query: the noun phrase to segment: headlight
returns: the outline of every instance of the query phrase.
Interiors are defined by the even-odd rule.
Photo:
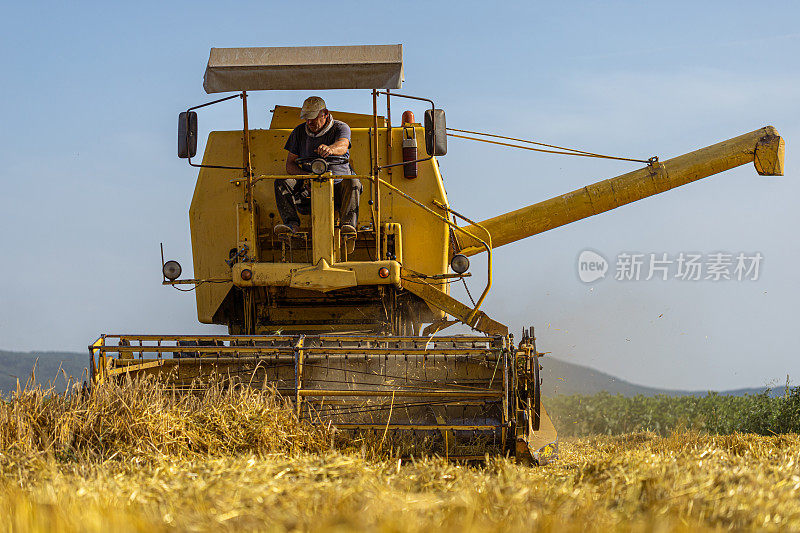
[[[318,158],[312,161],[310,165],[311,172],[317,175],[321,175],[328,171],[328,163],[324,159]]]
[[[470,264],[469,260],[466,255],[461,254],[457,254],[453,256],[451,262],[451,266],[452,270],[456,273],[461,274],[465,273],[469,268]]]
[[[182,269],[180,265],[177,261],[171,260],[164,263],[162,271],[165,278],[171,281],[173,281],[179,277],[182,273]]]

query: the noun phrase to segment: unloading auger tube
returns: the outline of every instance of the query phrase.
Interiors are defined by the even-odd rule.
[[[297,417],[309,423],[330,425],[340,431],[372,432],[376,440],[405,455],[433,451],[449,457],[482,458],[487,453],[507,453],[542,464],[557,456],[557,433],[542,403],[539,359],[532,327],[516,343],[507,326],[489,317],[481,306],[491,286],[492,249],[752,161],[760,174],[779,175],[783,173],[783,141],[771,127],[629,173],[480,223],[465,217],[449,205],[437,157],[447,153],[445,114],[429,99],[396,93],[403,81],[402,46],[381,46],[217,49],[211,51],[203,82],[207,93],[236,93],[186,109],[179,117],[178,154],[199,171],[189,212],[194,277],[182,280],[178,262],[162,260],[163,284],[194,291],[199,322],[227,327],[229,335],[103,335],[90,346],[92,385],[150,375],[165,381],[165,386],[188,392],[204,390],[211,384],[227,387],[245,385],[273,390],[290,399]],[[331,111],[351,128],[350,165],[363,186],[355,236],[341,233],[334,203],[334,176],[327,172],[310,177],[310,207],[301,213],[298,233],[277,238],[273,229],[281,221],[275,199],[275,180],[287,179],[285,141],[299,122],[300,108],[275,105],[268,129],[249,129],[247,91],[333,89],[372,89],[373,114]],[[200,164],[191,162],[197,148],[198,109],[241,101],[242,130],[210,132]],[[467,256],[487,251],[487,283],[476,302],[468,306],[450,295],[450,282],[465,282],[470,273]],[[390,102],[411,100],[429,105],[421,125],[408,110],[400,126],[392,125]],[[445,336],[437,332],[462,321],[478,334]],[[378,116],[378,97],[386,96],[386,117]]]
[[[621,206],[752,162],[758,174],[764,176],[782,176],[784,172],[784,141],[773,126],[767,126],[762,128],[707,147],[612,178],[601,181],[562,195],[501,215],[480,222],[480,227],[470,226],[464,229],[473,232],[482,229],[488,230],[494,248],[520,240]],[[461,253],[470,256],[484,251],[483,247],[465,237]]]

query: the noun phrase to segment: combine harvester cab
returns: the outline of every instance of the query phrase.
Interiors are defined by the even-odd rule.
[[[332,424],[341,430],[410,435],[408,453],[430,451],[458,459],[508,453],[543,464],[557,457],[557,434],[542,404],[539,357],[532,328],[525,330],[518,345],[505,327],[480,309],[492,285],[492,249],[752,161],[760,174],[783,174],[783,141],[772,126],[660,163],[653,158],[642,169],[479,223],[468,219],[449,206],[436,159],[447,152],[445,114],[430,99],[396,93],[403,81],[402,46],[386,46],[212,49],[203,82],[207,93],[236,93],[189,109],[179,116],[178,155],[200,170],[190,210],[194,279],[180,279],[181,267],[176,261],[161,262],[165,285],[191,285],[195,290],[198,318],[202,323],[227,325],[229,336],[102,335],[90,348],[92,383],[153,374],[184,391],[214,384],[268,387],[293,400],[298,417],[312,423]],[[274,180],[297,177],[286,174],[284,142],[301,121],[298,107],[275,106],[269,129],[250,129],[247,106],[248,90],[368,89],[372,91],[372,115],[330,111],[351,127],[350,166],[363,188],[356,235],[342,233],[334,204],[334,179],[322,157],[308,162],[311,206],[295,234],[278,238],[272,230],[281,222],[275,201]],[[197,109],[236,98],[242,102],[243,130],[210,133],[201,165],[192,162],[197,146]],[[487,283],[477,301],[468,306],[449,295],[449,284],[469,277],[469,255],[487,253]],[[406,111],[399,126],[391,124],[391,102],[407,98],[429,105],[421,125]],[[477,334],[444,336],[437,333],[458,322],[470,326]],[[378,101],[386,98],[386,116],[378,116]]]

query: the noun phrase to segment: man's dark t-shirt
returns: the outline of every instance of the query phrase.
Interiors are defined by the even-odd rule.
[[[351,138],[351,131],[349,126],[344,122],[333,119],[333,124],[330,129],[319,137],[312,137],[308,135],[305,123],[298,125],[290,134],[284,147],[289,152],[296,155],[301,158],[318,156],[315,151],[319,145],[324,144],[329,146],[333,144],[338,140],[342,138],[347,138],[349,142]],[[348,162],[343,164],[329,165],[329,171],[334,175],[352,175]],[[349,149],[350,145],[348,142],[348,149],[343,156],[349,158]],[[335,184],[342,180],[334,180]]]

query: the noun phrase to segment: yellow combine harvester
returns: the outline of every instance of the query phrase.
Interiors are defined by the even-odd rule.
[[[91,346],[93,383],[130,375],[157,374],[179,388],[193,389],[211,381],[273,387],[294,400],[298,416],[313,423],[333,423],[338,429],[420,434],[450,457],[482,457],[486,453],[509,453],[543,463],[557,456],[557,435],[540,399],[539,357],[531,328],[517,345],[506,327],[480,310],[491,286],[493,249],[753,161],[761,175],[782,175],[784,143],[774,128],[769,126],[661,163],[653,157],[644,168],[478,223],[467,219],[449,206],[436,157],[446,154],[445,114],[428,99],[399,94],[403,76],[402,47],[396,46],[211,49],[204,85],[207,93],[232,92],[236,94],[186,110],[179,118],[179,156],[200,169],[190,210],[195,279],[180,279],[180,266],[174,261],[163,263],[164,284],[195,287],[198,317],[201,323],[227,325],[230,336],[104,335]],[[275,199],[273,180],[286,179],[284,142],[300,121],[298,107],[275,107],[269,130],[248,128],[247,90],[372,89],[372,115],[332,112],[352,128],[350,162],[364,189],[356,236],[341,233],[333,202],[333,178],[324,160],[310,162],[310,215],[302,217],[298,233],[277,238],[272,229],[281,222]],[[192,163],[197,141],[197,109],[231,99],[242,100],[243,130],[211,132],[201,164]],[[480,253],[488,255],[487,284],[473,306],[450,297],[449,284],[469,276],[469,256]],[[429,106],[422,126],[407,114],[399,127],[391,122],[391,102],[410,98]],[[469,325],[477,334],[445,336],[436,333],[457,322]],[[386,98],[386,116],[378,116],[378,102]]]

